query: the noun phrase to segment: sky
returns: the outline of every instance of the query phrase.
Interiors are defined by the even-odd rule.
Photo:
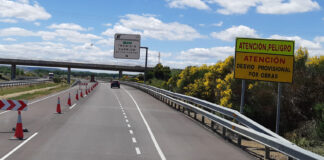
[[[90,63],[100,64],[127,65],[133,66],[138,65],[144,66],[145,50],[141,50],[141,59],[135,60],[113,59],[114,33],[141,34],[141,46],[149,48],[148,59],[148,66],[157,65],[159,52],[161,63],[172,68],[184,68],[188,66],[198,66],[203,64],[212,65],[230,56],[234,56],[235,37],[247,37],[291,40],[295,40],[295,48],[306,47],[309,51],[310,56],[317,56],[324,55],[324,2],[320,0],[86,0],[0,0],[0,58],[11,58]]]

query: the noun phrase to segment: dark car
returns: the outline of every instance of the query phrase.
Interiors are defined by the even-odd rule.
[[[111,88],[116,87],[120,88],[120,82],[118,81],[112,81],[111,84]]]

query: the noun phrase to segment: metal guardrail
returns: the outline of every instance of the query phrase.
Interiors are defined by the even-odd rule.
[[[79,80],[77,80],[70,86],[73,87],[77,85],[82,81],[78,79]]]
[[[315,160],[324,159],[323,157],[314,153],[301,148],[257,123],[236,111],[228,108],[224,107],[196,98],[175,93],[154,87],[143,84],[131,82],[120,82],[122,83],[142,90],[175,108],[181,111],[180,107],[182,107],[182,113],[186,108],[188,115],[193,112],[196,118],[196,114],[200,114],[202,117],[202,123],[206,124],[204,118],[206,117],[210,119],[212,123],[216,123],[223,127],[223,135],[225,135],[227,129],[239,135],[253,140],[288,156],[291,158],[305,160]],[[225,118],[216,115],[215,112],[219,113],[226,116],[230,117],[238,121],[240,123],[235,123]],[[196,105],[201,107],[194,106]]]
[[[46,79],[38,79],[36,80],[28,80],[14,81],[0,82],[0,88],[7,87],[17,86],[26,85],[30,85],[35,84],[44,83],[51,80]]]

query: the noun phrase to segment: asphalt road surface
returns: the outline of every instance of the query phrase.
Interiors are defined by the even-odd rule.
[[[73,159],[80,160],[108,160],[158,160],[162,159],[175,160],[233,160],[256,159],[232,144],[228,143],[222,138],[199,125],[194,121],[163,103],[143,92],[134,88],[122,84],[120,89],[111,89],[109,84],[102,83],[92,93],[78,101],[75,100],[75,95],[77,88],[72,88],[63,92],[52,95],[39,100],[30,102],[29,109],[22,113],[23,126],[29,129],[29,133],[24,133],[26,139],[21,141],[19,140],[8,140],[15,134],[10,129],[16,125],[17,119],[17,112],[13,111],[6,112],[0,111],[0,154],[1,160],[5,159],[22,160],[69,160]],[[55,114],[58,96],[61,96],[61,105],[63,114]],[[71,93],[73,107],[70,107],[66,104],[69,92]]]

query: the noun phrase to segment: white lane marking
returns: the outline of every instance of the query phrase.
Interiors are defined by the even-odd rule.
[[[1,158],[0,160],[5,160],[7,158],[20,148],[34,137],[39,133],[37,132],[35,133],[31,136],[16,147],[8,153]]]
[[[127,124],[129,121],[128,119],[125,120]]]
[[[125,115],[125,112],[122,114]]]
[[[135,147],[135,148],[137,155],[140,155],[141,153],[140,149],[137,147]]]
[[[0,115],[6,113],[10,111],[8,110],[6,111],[0,112]]]
[[[133,134],[133,130],[129,130],[130,134]]]
[[[127,124],[128,128],[131,128],[131,125],[129,124]]]
[[[148,131],[155,146],[159,154],[161,159],[164,160],[166,160],[165,156],[160,147],[152,131],[145,118],[143,114],[142,113],[142,112],[137,103],[133,97],[127,90],[122,87],[122,88],[131,98],[135,104],[143,120],[145,125],[146,125]]]
[[[127,119],[127,116],[124,116],[125,119]]]
[[[137,143],[136,138],[134,137],[132,137],[132,141],[133,143]]]
[[[76,103],[74,104],[70,107],[69,108],[69,109],[73,109],[76,105]]]
[[[116,94],[113,92],[113,93],[117,100],[121,108],[122,108],[121,102],[120,101]]]

